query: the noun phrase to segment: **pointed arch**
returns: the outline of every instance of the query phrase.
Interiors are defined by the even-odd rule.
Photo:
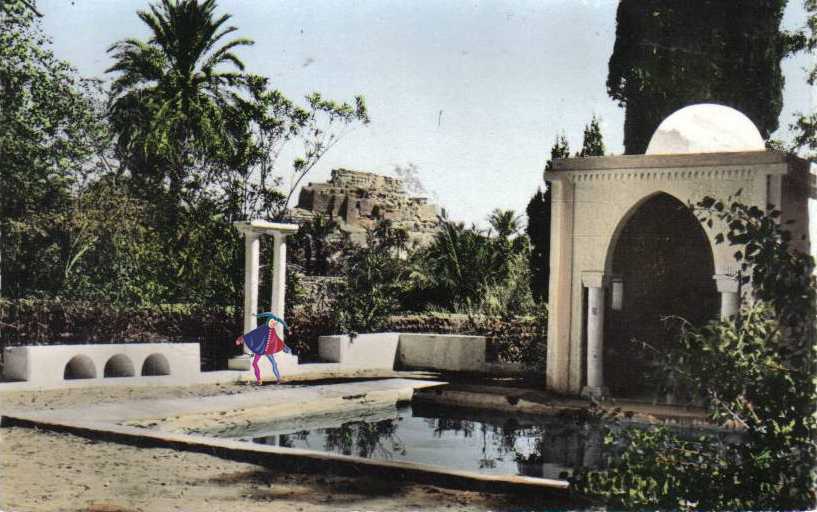
[[[650,352],[640,343],[645,343],[660,352],[671,347],[677,339],[680,323],[665,320],[678,316],[694,324],[701,324],[717,316],[719,300],[714,280],[715,256],[710,236],[689,208],[676,197],[665,192],[655,192],[640,198],[624,215],[615,229],[605,256],[605,269],[610,275],[619,277],[624,285],[619,309],[609,313],[605,330],[605,347],[604,362],[611,392],[620,396],[642,395],[657,383],[648,376],[652,370]]]

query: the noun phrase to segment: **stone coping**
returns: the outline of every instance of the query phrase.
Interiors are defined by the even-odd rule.
[[[418,390],[414,397],[414,401],[436,405],[460,407],[476,410],[491,410],[525,415],[544,416],[565,413],[580,413],[595,403],[588,399],[557,395],[550,392],[534,389],[474,384],[449,384],[444,387]],[[619,409],[621,413],[620,419],[626,423],[699,428],[709,430],[729,432],[740,429],[720,427],[710,421],[702,407],[651,403],[626,399],[595,401],[598,407],[607,412]]]
[[[401,379],[391,379],[382,381],[263,391],[246,395],[226,395],[193,399],[137,400],[75,408],[23,413],[11,412],[0,417],[0,426],[32,428],[69,433],[96,440],[102,440],[144,447],[160,447],[204,453],[231,460],[251,463],[282,470],[319,472],[324,471],[353,476],[371,475],[381,478],[404,479],[419,483],[462,489],[496,492],[531,492],[539,495],[561,499],[573,504],[587,504],[587,500],[571,495],[566,481],[510,475],[490,475],[417,463],[385,461],[300,449],[265,445],[194,435],[144,429],[121,424],[126,421],[176,414],[217,413],[225,408],[233,410],[265,404],[269,407],[273,397],[278,404],[283,403],[286,398],[304,408],[319,401],[327,401],[336,411],[343,401],[353,400],[361,403],[410,398],[414,389],[441,385],[446,383]],[[299,394],[301,400],[293,401]]]
[[[784,164],[790,162],[801,165],[806,161],[779,151],[770,150],[768,151],[758,151],[682,154],[652,155],[625,155],[558,159],[554,159],[552,167],[554,172],[565,171],[628,169],[699,167],[715,166]],[[550,171],[546,171],[544,176],[548,177]]]
[[[487,475],[469,471],[455,470],[417,463],[384,461],[292,448],[287,448],[192,435],[164,433],[106,423],[82,422],[39,418],[35,415],[3,415],[0,426],[32,428],[69,433],[98,441],[103,440],[133,445],[146,448],[157,447],[203,453],[231,460],[261,465],[277,470],[318,472],[327,471],[346,476],[361,476],[368,475],[390,479],[407,480],[419,483],[460,489],[496,492],[532,492],[544,497],[561,498],[579,504],[588,503],[579,497],[571,495],[566,481],[510,475]]]

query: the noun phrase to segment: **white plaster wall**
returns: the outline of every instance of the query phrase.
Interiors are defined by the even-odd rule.
[[[319,340],[319,355],[322,361],[339,363],[350,367],[383,368],[393,369],[396,364],[406,368],[457,371],[484,371],[487,367],[485,358],[486,339],[482,336],[400,333],[373,333],[359,335],[352,339],[345,335],[321,336]]]
[[[62,383],[66,366],[71,359],[79,355],[87,356],[93,363],[97,377],[91,380],[103,379],[105,365],[111,357],[121,354],[125,356],[133,363],[135,376],[140,376],[144,362],[152,354],[161,354],[167,359],[171,375],[182,380],[198,378],[200,374],[200,349],[198,343],[135,343],[133,344],[24,346],[16,347],[8,347],[4,349],[4,366],[3,375],[5,380],[25,380],[32,383],[50,385]]]
[[[392,369],[395,365],[400,334],[396,333],[370,333],[368,334],[360,334],[353,338],[346,335],[323,336],[319,337],[319,355],[323,361],[341,363],[348,366],[384,369]]]
[[[482,371],[485,367],[486,339],[482,336],[473,336],[430,334],[400,334],[398,360],[401,365],[408,368],[449,370],[447,371]]]

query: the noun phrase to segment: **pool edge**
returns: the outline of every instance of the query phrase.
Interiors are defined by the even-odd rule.
[[[56,432],[63,432],[95,440],[109,441],[146,448],[160,447],[208,454],[229,460],[251,463],[274,469],[291,471],[328,470],[339,475],[350,476],[368,475],[383,478],[399,478],[417,483],[459,489],[487,492],[522,493],[535,493],[543,498],[561,500],[564,504],[577,505],[589,505],[590,501],[571,492],[567,481],[535,478],[511,475],[490,475],[407,462],[383,461],[300,449],[261,445],[230,440],[183,434],[172,434],[104,423],[78,422],[39,417],[35,414],[0,415],[0,427],[36,428]]]

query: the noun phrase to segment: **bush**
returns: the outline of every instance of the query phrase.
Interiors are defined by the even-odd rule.
[[[181,304],[171,304],[150,306],[128,306],[90,302],[66,301],[55,299],[21,299],[12,301],[0,299],[0,348],[19,345],[135,343],[140,342],[198,342],[201,348],[202,370],[224,369],[228,358],[238,352],[232,342],[241,331],[242,321],[240,314],[234,307]]]
[[[544,370],[547,341],[547,309],[542,307],[535,316],[519,317],[492,317],[486,316],[443,313],[434,313],[390,316],[383,325],[383,331],[475,335],[485,336],[487,344],[487,360],[506,363],[520,363],[533,370]]]

